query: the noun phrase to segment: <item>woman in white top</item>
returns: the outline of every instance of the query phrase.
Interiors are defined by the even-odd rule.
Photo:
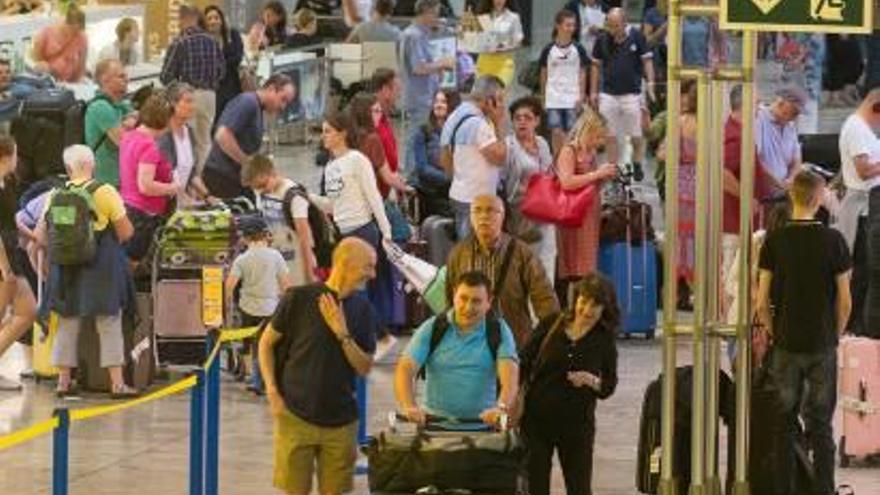
[[[177,209],[193,206],[199,202],[212,201],[207,188],[201,178],[201,171],[196,168],[198,162],[193,131],[187,123],[195,113],[195,103],[193,95],[194,88],[187,83],[174,82],[166,90],[166,94],[173,108],[173,113],[169,121],[168,130],[157,139],[157,144],[162,155],[172,165],[174,182],[178,184]]]
[[[527,242],[539,258],[551,282],[555,279],[556,259],[556,231],[554,225],[535,222],[523,216],[520,211],[520,206],[524,198],[527,185],[531,176],[537,173],[547,173],[551,171],[553,158],[548,144],[545,139],[536,133],[544,112],[539,98],[528,96],[514,101],[510,108],[510,112],[514,133],[506,138],[508,151],[504,172],[505,195],[509,206],[508,223],[505,230]]]
[[[480,54],[476,65],[477,75],[494,75],[504,82],[506,87],[510,87],[514,79],[515,71],[514,51],[520,46],[524,38],[520,16],[509,8],[510,0],[482,0],[478,12],[478,19],[489,39],[491,44],[486,51]]]
[[[367,286],[367,295],[380,319],[380,327],[385,335],[380,335],[380,348],[386,348],[395,341],[387,332],[386,325],[391,319],[393,308],[393,295],[390,291],[391,266],[384,254],[383,240],[391,241],[391,227],[386,215],[382,198],[378,188],[373,167],[369,159],[357,149],[356,134],[351,117],[345,113],[340,112],[326,115],[322,127],[323,146],[330,152],[332,159],[324,169],[324,193],[330,201],[334,222],[343,236],[357,236],[373,246],[377,253],[376,276]]]
[[[140,34],[138,25],[136,19],[125,17],[117,25],[115,30],[117,38],[113,43],[104,47],[99,54],[98,60],[111,59],[116,59],[120,61],[123,66],[132,66],[140,63],[140,55],[138,51],[138,45]]]

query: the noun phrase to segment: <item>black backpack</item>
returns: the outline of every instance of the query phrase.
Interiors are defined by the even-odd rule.
[[[313,251],[319,268],[329,268],[332,263],[332,253],[341,236],[334,222],[319,208],[309,200],[308,194],[304,186],[297,184],[285,191],[283,203],[283,211],[287,222],[295,231],[295,224],[291,212],[291,205],[295,197],[300,196],[309,203],[308,212],[308,221],[314,244]]]
[[[47,214],[47,222],[49,237],[49,256],[52,263],[64,266],[79,265],[91,262],[95,257],[97,249],[97,242],[93,223],[96,218],[95,205],[93,195],[102,184],[96,181],[90,181],[83,185],[68,184],[58,188],[51,198]]]
[[[492,358],[493,362],[497,362],[498,350],[501,343],[501,324],[500,320],[490,314],[486,318],[486,338]],[[449,328],[449,321],[445,313],[441,313],[436,316],[432,326],[429,347],[425,362],[426,364],[439,345]],[[426,365],[423,365],[417,374],[419,378],[424,379],[426,375]]]

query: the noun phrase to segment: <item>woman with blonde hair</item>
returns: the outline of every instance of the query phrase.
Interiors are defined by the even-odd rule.
[[[597,188],[592,205],[588,209],[582,225],[574,228],[558,227],[558,251],[557,284],[561,301],[568,301],[567,287],[570,282],[583,278],[596,270],[599,244],[600,214],[600,198],[599,189],[602,183],[617,176],[617,169],[615,165],[607,163],[598,166],[598,149],[606,139],[606,125],[603,116],[587,105],[569,134],[568,142],[562,147],[557,158],[556,166],[559,179],[564,190],[576,190],[592,184]]]

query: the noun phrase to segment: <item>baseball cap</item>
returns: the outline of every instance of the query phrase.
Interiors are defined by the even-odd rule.
[[[244,236],[249,237],[258,235],[269,231],[268,224],[262,216],[248,215],[240,218],[238,223],[239,229]]]

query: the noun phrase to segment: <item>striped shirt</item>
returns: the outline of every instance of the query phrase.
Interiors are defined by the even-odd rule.
[[[168,49],[160,76],[161,82],[166,85],[174,81],[181,81],[189,84],[198,89],[216,90],[225,75],[225,58],[220,44],[207,32],[197,27],[189,27],[184,30],[178,38],[174,40]]]

